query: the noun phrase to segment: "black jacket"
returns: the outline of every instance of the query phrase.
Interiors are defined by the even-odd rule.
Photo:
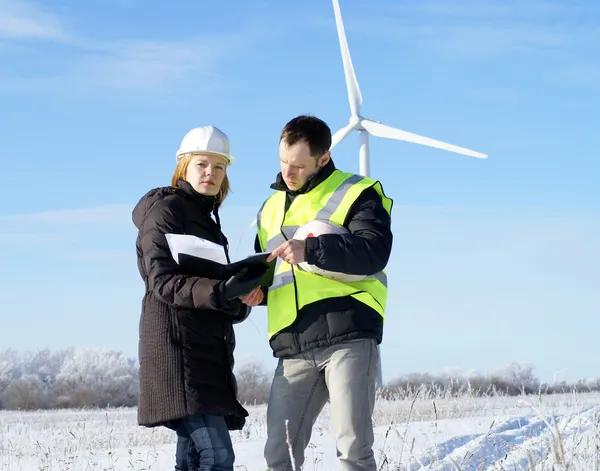
[[[136,244],[138,268],[145,285],[145,291],[139,328],[140,396],[138,408],[138,423],[147,426],[163,425],[174,428],[178,419],[191,414],[208,414],[225,416],[230,429],[241,429],[248,413],[237,401],[237,389],[233,373],[235,340],[233,323],[243,320],[249,313],[249,309],[239,301],[227,304],[222,302],[220,294],[221,280],[212,279],[210,272],[203,277],[184,274],[172,256],[165,235],[169,233],[194,235],[224,245],[227,253],[227,240],[221,231],[215,198],[199,194],[186,181],[179,181],[179,188],[167,187],[152,190],[142,197],[133,212],[133,221],[139,231]]]
[[[390,216],[385,209],[378,194],[372,187],[362,193],[349,210],[344,226],[349,230],[350,234],[331,237],[317,237],[306,239],[306,261],[327,270],[353,274],[376,273],[384,269],[390,257],[393,240]],[[285,357],[316,348],[328,346],[352,339],[373,338],[381,343],[383,332],[383,321],[381,316],[371,308],[349,296],[326,299],[306,306],[299,311],[295,323],[274,336],[270,342],[275,357]],[[293,191],[288,189],[280,174],[271,186],[274,190],[286,192],[286,212],[296,195],[309,192],[332,174],[335,169],[335,164],[331,160],[326,166],[309,179],[301,190]],[[257,252],[262,250],[257,236],[254,247]],[[267,293],[265,289],[265,297],[262,304],[266,305]]]

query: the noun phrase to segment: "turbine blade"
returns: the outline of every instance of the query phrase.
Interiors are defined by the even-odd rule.
[[[354,125],[352,124],[348,124],[348,125],[338,130],[332,137],[332,143],[330,149],[331,150],[332,149],[338,144],[354,129]]]
[[[486,158],[489,157],[485,154],[447,143],[429,138],[405,131],[393,128],[383,124],[368,120],[362,120],[361,125],[370,133],[375,136],[406,141],[433,147],[478,158]]]
[[[351,112],[353,116],[357,116],[359,113],[359,108],[362,103],[362,96],[355,73],[349,51],[348,45],[342,20],[340,8],[338,0],[333,0],[333,4],[337,28],[341,51],[349,101]]]

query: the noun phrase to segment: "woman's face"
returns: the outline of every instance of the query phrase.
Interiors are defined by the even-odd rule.
[[[186,179],[198,193],[211,196],[218,194],[226,172],[227,163],[225,158],[216,155],[208,154],[201,154],[192,156],[186,172]]]

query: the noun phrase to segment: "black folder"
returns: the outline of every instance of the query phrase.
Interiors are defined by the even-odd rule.
[[[228,264],[223,264],[212,260],[183,253],[178,253],[178,259],[181,270],[188,275],[208,277],[214,279],[225,280],[238,273],[245,268],[248,270],[245,276],[249,278],[266,274],[269,268],[276,261],[266,262],[270,253],[262,253],[251,255],[244,259]]]

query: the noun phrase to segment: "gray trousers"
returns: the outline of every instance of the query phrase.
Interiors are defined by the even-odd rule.
[[[290,421],[288,427],[296,469],[300,471],[304,463],[304,452],[309,443],[313,426],[319,414],[328,400],[330,401],[331,426],[336,443],[341,471],[376,470],[373,448],[374,438],[372,420],[379,361],[375,339],[361,339],[347,342],[330,347],[317,349],[297,355],[291,358],[280,359],[272,383],[267,412],[267,438],[264,453],[268,471],[292,471],[286,432],[286,421]]]

